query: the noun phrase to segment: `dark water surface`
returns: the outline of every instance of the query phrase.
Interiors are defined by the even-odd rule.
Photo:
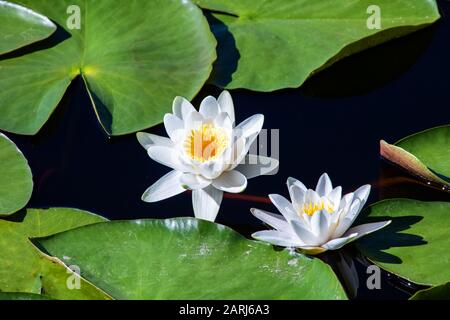
[[[450,123],[449,103],[450,99],[450,2],[440,1],[443,20],[431,27],[348,58],[311,78],[301,89],[279,91],[271,93],[258,93],[242,90],[231,91],[235,103],[237,123],[258,112],[265,115],[264,129],[280,129],[280,169],[278,174],[250,180],[244,198],[224,198],[217,222],[233,227],[246,235],[263,227],[249,212],[251,206],[276,212],[276,208],[264,200],[268,193],[287,194],[286,179],[290,176],[296,177],[312,188],[322,172],[328,172],[334,184],[343,186],[344,191],[349,192],[366,183],[372,184],[373,188],[368,204],[384,198],[403,197],[418,199],[450,201],[450,193],[432,189],[419,182],[400,169],[382,161],[379,155],[379,140],[384,139],[391,143],[407,135],[435,126]],[[55,206],[74,207],[91,211],[112,219],[161,218],[193,215],[190,195],[186,193],[158,203],[148,204],[139,200],[144,190],[169,170],[151,160],[133,135],[111,138],[105,136],[96,118],[81,80],[77,79],[71,86],[57,110],[39,134],[31,137],[8,134],[19,146],[29,161],[34,175],[35,189],[29,207],[51,207]],[[357,294],[357,298],[406,298],[416,289],[388,274],[383,274],[382,290],[367,290],[365,284],[367,278],[365,262],[360,260],[354,246],[349,246],[340,253],[326,253],[322,258],[330,262],[338,273],[342,274],[340,261],[344,258],[354,262],[360,284]],[[220,89],[207,86],[198,95],[194,102],[197,107],[202,98],[209,94],[219,95]],[[147,131],[165,136],[163,127],[159,126]],[[250,196],[258,196],[261,201],[257,202]]]

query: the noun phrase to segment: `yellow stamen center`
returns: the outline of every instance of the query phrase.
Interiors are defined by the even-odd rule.
[[[304,213],[310,216],[312,216],[317,212],[326,209],[327,212],[330,213],[334,212],[334,206],[331,204],[326,204],[324,200],[322,200],[318,203],[308,203],[303,205],[302,209],[303,213]]]
[[[191,130],[190,135],[186,138],[185,145],[185,150],[189,157],[200,162],[205,162],[216,158],[221,155],[228,145],[229,141],[227,134],[222,128],[217,128],[210,124],[203,124],[199,129]]]

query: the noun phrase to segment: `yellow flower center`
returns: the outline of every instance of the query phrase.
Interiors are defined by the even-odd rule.
[[[324,200],[322,200],[318,203],[308,203],[303,205],[302,209],[303,213],[304,213],[310,216],[312,216],[317,212],[326,209],[327,212],[330,213],[334,212],[334,206],[331,204],[326,204]]]
[[[229,143],[229,139],[225,131],[221,128],[217,128],[210,124],[204,124],[197,130],[192,129],[185,142],[185,150],[189,157],[200,162],[205,162],[216,158],[221,155],[228,145]]]

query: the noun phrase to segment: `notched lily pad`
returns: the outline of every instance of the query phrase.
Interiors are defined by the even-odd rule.
[[[392,220],[391,224],[385,228],[358,241],[357,245],[365,256],[378,265],[388,271],[418,284],[435,286],[450,281],[450,273],[449,265],[450,257],[450,239],[448,235],[448,227],[450,223],[450,202],[424,202],[407,199],[391,199],[379,202],[367,208],[362,214],[366,220],[381,221],[388,218]]]
[[[57,106],[74,77],[83,76],[97,117],[105,131],[112,135],[120,135],[145,129],[161,122],[165,113],[170,111],[173,99],[177,94],[192,99],[208,78],[216,57],[215,48],[216,42],[200,9],[189,1],[181,0],[158,0],[152,1],[130,0],[125,7],[120,1],[112,0],[93,1],[75,0],[20,0],[19,3],[47,16],[58,25],[58,30],[50,37],[31,50],[0,60],[0,102],[0,128],[7,131],[28,135],[37,133]]]
[[[17,49],[27,45],[49,37],[56,29],[56,25],[46,17],[35,12],[25,7],[5,1],[0,1],[0,19],[1,23],[0,28],[0,55]]]
[[[380,153],[386,159],[400,166],[412,174],[428,182],[432,182],[442,186],[444,190],[450,191],[450,125],[447,125],[426,130],[404,138],[392,145],[382,140],[380,143]]]
[[[4,135],[5,134],[0,133],[0,217],[16,212],[25,206],[31,197],[33,185],[31,169],[30,168],[27,161],[22,153],[13,142]]]
[[[303,255],[281,251],[275,251],[271,245],[248,240],[227,227],[209,222],[190,218],[176,218],[178,219],[155,220],[115,221],[83,227],[36,241],[50,254],[64,260],[65,255],[71,257],[71,262],[81,267],[81,275],[115,298],[120,299],[318,299],[345,299],[345,292],[330,267],[318,259],[311,259]]]
[[[53,208],[51,209],[30,209],[19,212],[5,220],[0,220],[0,292],[17,292],[35,294],[44,294],[56,299],[110,299],[107,295],[84,279],[79,279],[80,285],[79,289],[76,288],[76,275],[67,268],[72,265],[68,256],[65,264],[58,259],[46,255],[41,252],[30,242],[28,238],[47,236],[81,226],[105,221],[105,219],[88,212],[74,209]],[[68,280],[75,283],[71,289],[67,285]]]
[[[215,66],[212,82],[221,87],[232,88],[245,88],[258,91],[272,91],[277,89],[298,87],[312,74],[344,57],[422,28],[436,21],[440,16],[435,2],[428,0],[379,0],[375,2],[367,0],[349,0],[338,2],[331,0],[257,0],[253,1],[231,0],[194,0],[199,6],[212,11],[209,21],[213,32],[218,40],[218,60]],[[376,12],[368,9],[375,4],[380,11],[380,29],[367,27],[368,21]]]

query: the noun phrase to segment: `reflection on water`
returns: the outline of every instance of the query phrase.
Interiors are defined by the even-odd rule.
[[[450,30],[449,3],[441,3],[446,17],[430,31],[423,31],[401,40],[402,45],[391,42],[377,48],[346,59],[311,79],[299,90],[284,90],[271,93],[258,93],[242,90],[233,91],[238,123],[256,112],[265,114],[265,128],[280,129],[280,169],[277,175],[251,179],[244,194],[225,196],[217,222],[228,225],[248,236],[264,227],[249,212],[251,207],[277,212],[267,199],[269,193],[286,194],[285,180],[291,175],[309,185],[314,185],[322,172],[328,172],[333,181],[343,186],[345,192],[349,192],[366,183],[372,183],[373,189],[368,204],[384,198],[404,197],[426,200],[450,201],[450,194],[432,189],[417,181],[402,170],[379,160],[379,140],[384,139],[391,143],[412,133],[450,122],[448,103],[450,99],[450,59]],[[98,123],[81,80],[77,79],[71,86],[56,112],[38,135],[31,137],[8,135],[17,143],[29,160],[34,176],[35,188],[30,207],[68,206],[89,210],[113,219],[158,218],[192,215],[191,197],[188,193],[157,203],[145,203],[140,200],[143,191],[168,170],[163,166],[151,161],[133,135],[113,138],[106,137]],[[407,298],[416,288],[402,282],[394,276],[383,273],[382,290],[367,290],[363,285],[367,278],[365,261],[355,251],[351,244],[340,253],[328,253],[321,258],[329,261],[343,279],[345,273],[347,292],[360,298]],[[376,77],[377,81],[354,81],[350,76],[360,73],[364,66],[360,61],[377,61],[379,67],[370,69],[368,77]],[[218,95],[219,89],[206,86],[194,101],[197,105],[206,94]],[[323,89],[338,87],[344,94],[337,97]],[[165,136],[162,125],[147,131]],[[407,59],[400,69],[391,68],[394,63]],[[413,55],[410,50],[417,40],[420,44]],[[351,288],[356,281],[361,285],[357,288]]]

